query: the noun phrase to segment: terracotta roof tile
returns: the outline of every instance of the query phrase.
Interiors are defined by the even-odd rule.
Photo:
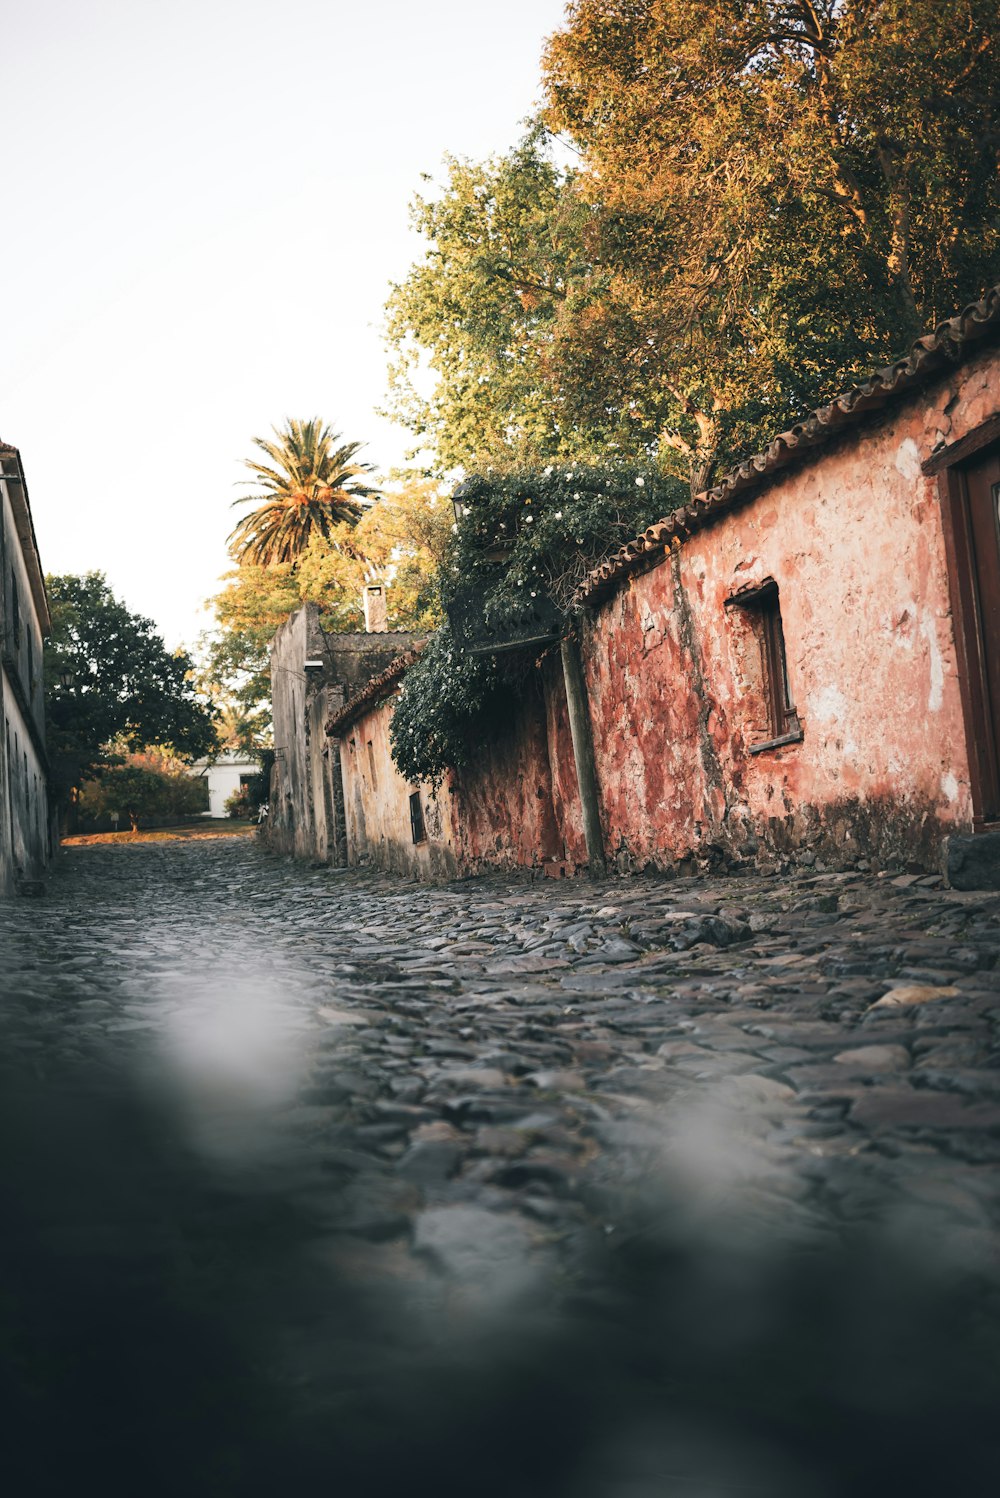
[[[421,643],[398,657],[391,665],[375,677],[328,720],[325,726],[326,735],[336,736],[371,707],[389,695],[392,688],[417,661],[425,646]]]
[[[806,450],[823,444],[842,430],[858,423],[866,413],[886,406],[927,381],[944,368],[953,367],[973,356],[979,345],[1000,337],[1000,285],[992,287],[985,296],[914,342],[907,357],[878,370],[864,382],[847,390],[776,437],[764,450],[738,463],[720,482],[644,532],[587,575],[576,592],[576,603],[595,605],[629,575],[736,504],[768,476],[788,466]]]

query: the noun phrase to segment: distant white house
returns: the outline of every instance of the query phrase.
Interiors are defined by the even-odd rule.
[[[225,804],[228,798],[258,775],[261,768],[257,762],[236,751],[226,750],[211,762],[206,759],[196,761],[192,767],[192,774],[206,780],[208,791],[208,808],[202,815],[214,818],[223,818],[227,816]]]

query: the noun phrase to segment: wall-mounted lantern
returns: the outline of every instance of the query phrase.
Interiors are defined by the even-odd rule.
[[[303,662],[303,668],[307,678],[313,678],[321,674],[324,668],[324,661],[320,658],[309,658]]]

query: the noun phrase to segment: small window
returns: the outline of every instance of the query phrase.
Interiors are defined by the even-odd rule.
[[[419,791],[415,791],[410,795],[409,800],[412,840],[415,845],[426,841],[426,833],[422,808]]]
[[[736,608],[745,617],[757,642],[760,654],[761,692],[766,721],[761,724],[762,741],[750,745],[750,752],[755,753],[787,743],[799,741],[803,735],[789,684],[778,586],[772,578],[763,584],[727,599],[727,608]]]

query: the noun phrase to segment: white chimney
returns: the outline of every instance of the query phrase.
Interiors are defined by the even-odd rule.
[[[380,582],[366,584],[363,594],[363,605],[366,632],[373,633],[386,632],[388,628],[387,609],[384,584]]]

